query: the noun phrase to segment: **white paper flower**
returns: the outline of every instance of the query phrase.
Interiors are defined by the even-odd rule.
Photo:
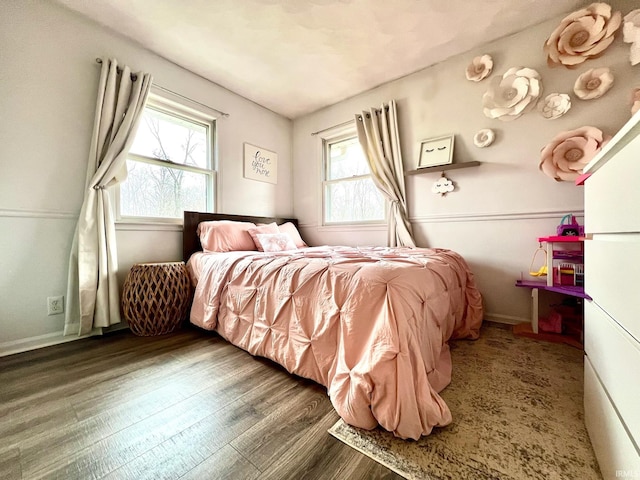
[[[449,179],[443,175],[433,184],[432,188],[432,192],[443,196],[450,192],[454,191],[455,187],[452,180]]]
[[[485,55],[475,57],[466,69],[466,79],[473,81],[478,82],[482,80],[488,76],[491,72],[493,68],[493,61],[490,55],[485,54]]]
[[[473,141],[475,146],[482,148],[486,147],[492,144],[495,138],[495,134],[493,130],[489,129],[483,129],[478,131],[474,137]]]
[[[539,103],[538,107],[541,114],[544,118],[551,120],[559,118],[565,114],[571,107],[571,100],[569,94],[553,93],[546,96],[544,100]]]
[[[594,58],[600,55],[613,42],[615,32],[619,29],[622,20],[620,12],[611,13],[611,7],[605,3],[593,3],[587,7],[576,11],[564,18],[545,43],[544,48],[549,66],[563,65],[568,68],[573,68],[590,58]]]
[[[632,89],[632,95],[631,102],[632,100],[631,114],[634,115],[639,109],[640,111],[640,87],[636,87]]]
[[[515,67],[509,69],[503,76],[494,78],[488,90],[483,96],[483,111],[486,116],[493,119],[497,118],[503,121],[512,121],[534,108],[543,90],[542,82],[539,73],[535,70],[528,68],[521,68]]]
[[[632,65],[640,64],[640,9],[637,9],[630,12],[624,17],[623,32],[623,40],[627,43],[631,43],[630,50],[630,61]]]
[[[613,85],[614,77],[609,68],[604,67],[602,68],[592,69],[588,70],[578,77],[574,85],[574,92],[580,99],[587,100],[599,98],[607,92]]]
[[[555,137],[542,149],[539,169],[557,181],[574,181],[599,150],[612,138],[604,134],[601,130],[591,126],[585,126],[575,130],[562,132]]]

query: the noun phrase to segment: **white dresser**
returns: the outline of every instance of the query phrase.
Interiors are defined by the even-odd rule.
[[[586,424],[604,479],[640,478],[640,115],[636,114],[584,170],[592,175],[585,181],[585,232],[593,238],[585,242],[585,291],[594,300],[585,302],[585,385],[584,400]]]

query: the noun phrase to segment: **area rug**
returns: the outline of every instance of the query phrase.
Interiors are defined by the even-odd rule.
[[[340,420],[328,431],[332,435],[408,479],[440,480],[444,479],[565,480],[602,479],[583,421],[583,354],[581,350],[565,345],[514,337],[510,330],[494,324],[485,324],[478,341],[452,341],[453,373],[452,382],[441,394],[452,411],[453,422],[446,427],[434,429],[433,433],[417,441],[402,440],[381,429],[366,431],[349,426]]]

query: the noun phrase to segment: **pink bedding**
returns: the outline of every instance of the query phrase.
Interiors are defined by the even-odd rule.
[[[252,354],[272,359],[291,372],[324,385],[338,414],[349,424],[369,430],[379,425],[400,437],[416,439],[431,432],[433,427],[450,424],[451,412],[438,394],[451,380],[451,358],[447,341],[452,338],[477,338],[482,320],[481,296],[466,263],[458,253],[441,249],[313,247],[280,253],[239,252],[194,254],[188,262],[189,270],[197,283],[190,322],[205,329],[215,330],[224,338]]]

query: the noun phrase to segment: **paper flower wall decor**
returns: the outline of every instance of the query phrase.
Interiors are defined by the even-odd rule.
[[[614,77],[609,68],[603,67],[605,68],[589,69],[578,77],[574,85],[574,92],[580,99],[587,100],[599,98],[607,92],[613,85]]]
[[[544,173],[557,181],[574,181],[593,157],[611,138],[597,128],[590,126],[585,126],[574,130],[562,132],[555,137],[542,149],[539,169]]]
[[[552,93],[547,95],[544,100],[539,102],[538,108],[542,116],[547,119],[551,120],[559,118],[565,114],[571,107],[571,100],[568,94]]]
[[[632,65],[640,64],[640,9],[637,9],[630,12],[624,17],[623,32],[623,40],[627,43],[631,43],[630,50],[630,61]]]
[[[432,188],[432,192],[436,194],[440,194],[442,196],[446,196],[446,194],[454,191],[455,187],[452,180],[448,179],[443,173],[441,177],[433,184]]]
[[[552,33],[544,46],[544,50],[547,55],[547,63],[551,66],[563,65],[568,68],[574,68],[588,59],[601,55],[613,42],[615,33],[620,27],[622,20],[620,12],[611,13],[611,7],[605,3],[593,3],[587,7],[576,11],[566,16]]]
[[[474,137],[473,141],[475,146],[481,148],[487,147],[491,145],[495,138],[495,134],[493,130],[489,129],[483,129],[478,131]]]
[[[543,90],[542,82],[539,74],[535,69],[515,67],[510,69],[501,77],[497,77],[493,79],[488,90],[483,96],[483,111],[487,117],[504,121],[512,121],[534,108]]]
[[[473,81],[478,82],[482,80],[488,76],[492,72],[493,66],[493,61],[490,55],[485,54],[485,55],[475,57],[466,69],[466,79]]]
[[[632,89],[632,95],[631,102],[632,100],[631,114],[634,115],[639,109],[640,111],[640,87],[636,87]]]

